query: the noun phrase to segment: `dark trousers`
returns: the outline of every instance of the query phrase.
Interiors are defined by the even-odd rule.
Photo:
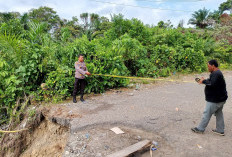
[[[84,94],[84,90],[86,85],[86,80],[85,79],[81,79],[75,78],[74,89],[73,93],[73,97],[76,97],[78,91],[80,91],[80,94],[82,98]]]

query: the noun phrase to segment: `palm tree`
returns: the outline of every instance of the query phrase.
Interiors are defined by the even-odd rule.
[[[84,24],[84,29],[86,30],[87,29],[89,24],[88,23],[89,14],[87,13],[82,13],[80,16],[80,17]]]
[[[182,20],[184,19],[180,20],[177,27],[179,28],[183,28],[184,26],[184,20]]]
[[[90,25],[93,30],[94,28],[94,31],[99,30],[100,23],[100,19],[98,14],[96,14],[92,13],[91,15],[90,13]]]
[[[192,24],[197,26],[196,27],[202,28],[206,28],[208,25],[207,21],[206,21],[208,17],[209,13],[209,10],[208,10],[204,8],[199,10],[197,11],[196,11],[192,14],[192,18],[189,20],[188,24]]]

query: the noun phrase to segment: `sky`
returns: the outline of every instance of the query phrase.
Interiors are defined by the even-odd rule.
[[[211,11],[217,10],[220,4],[227,0],[0,0],[0,12],[7,12],[16,11],[22,13],[28,12],[29,10],[33,8],[35,9],[41,6],[45,6],[53,8],[61,18],[70,19],[74,16],[77,16],[79,19],[80,14],[86,12],[91,13],[95,13],[109,18],[110,20],[111,15],[120,13],[124,15],[124,17],[128,19],[135,18],[141,20],[144,24],[157,25],[158,22],[162,20],[162,21],[167,22],[169,19],[173,25],[177,26],[180,21],[184,19],[184,27],[193,27],[190,25],[188,25],[188,21],[191,17],[194,11],[205,8]]]

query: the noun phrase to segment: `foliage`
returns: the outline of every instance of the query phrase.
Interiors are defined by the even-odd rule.
[[[214,11],[209,13],[209,17],[213,18],[213,19],[218,21],[218,23],[221,15],[221,14],[220,10],[214,10]]]
[[[60,22],[60,18],[59,17],[53,9],[48,7],[40,7],[37,9],[31,9],[28,14],[30,20],[36,22],[47,22],[48,24],[48,30],[52,29],[57,28]]]
[[[204,8],[202,9],[198,9],[200,10],[196,11],[192,14],[192,18],[190,19],[188,23],[191,24],[196,25],[196,27],[202,28],[206,28],[208,25],[206,22],[207,19],[209,14],[209,10],[208,10]]]
[[[220,3],[219,10],[222,14],[224,11],[230,10],[230,13],[232,13],[232,0],[227,0],[227,1],[222,3],[221,5]]]

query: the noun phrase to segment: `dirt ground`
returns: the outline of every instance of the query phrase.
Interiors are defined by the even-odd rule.
[[[62,151],[62,157],[72,157],[76,156],[85,157],[103,157],[135,143],[141,140],[147,139],[158,142],[158,149],[153,152],[153,156],[190,157],[200,156],[209,157],[230,157],[232,153],[231,144],[232,146],[232,101],[231,97],[232,85],[232,71],[224,71],[224,75],[226,80],[228,93],[229,97],[227,102],[224,107],[225,133],[224,137],[213,134],[211,130],[215,128],[215,117],[213,116],[204,134],[198,134],[194,133],[189,129],[198,125],[201,119],[205,105],[204,92],[204,85],[199,85],[194,81],[195,77],[208,77],[209,73],[191,75],[178,77],[177,75],[173,77],[178,82],[171,82],[161,81],[149,84],[137,84],[134,88],[111,90],[103,94],[87,96],[85,95],[86,103],[79,102],[75,104],[68,100],[62,103],[48,107],[46,114],[50,117],[56,117],[60,118],[62,123],[68,124],[70,128],[70,132],[61,134],[68,140],[56,143],[66,143],[57,147],[61,148],[66,147]],[[51,135],[47,136],[40,136],[35,140],[35,144],[28,148],[22,156],[25,156],[38,148],[38,143],[43,145],[39,147],[46,147],[47,151],[44,155],[35,152],[34,156],[60,156],[48,152],[57,146],[47,141]],[[117,135],[109,130],[114,127],[120,127],[126,134]],[[150,153],[147,152],[135,155],[143,157],[150,157]],[[180,81],[190,81],[186,83]]]
[[[68,128],[63,127],[57,124],[55,124],[47,120],[44,120],[33,133],[31,136],[26,139],[31,139],[26,142],[31,143],[33,143],[19,156],[22,157],[45,157],[49,156],[54,157],[58,157],[62,156],[63,151],[67,141],[68,135]]]

